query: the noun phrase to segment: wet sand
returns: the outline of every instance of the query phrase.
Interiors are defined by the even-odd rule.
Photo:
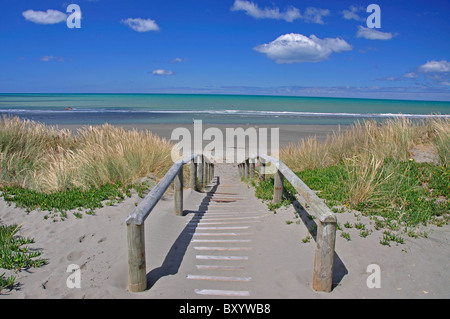
[[[328,134],[331,134],[340,130],[345,130],[350,126],[328,125],[257,125],[219,125],[206,124],[202,125],[203,133],[206,129],[214,127],[220,129],[225,137],[227,128],[242,128],[245,130],[253,126],[257,131],[266,127],[269,140],[273,129],[279,128],[279,137],[280,147],[292,143],[297,143],[302,139],[315,136],[320,140],[325,140]],[[193,125],[173,124],[124,124],[122,125],[115,125],[127,129],[148,130],[159,136],[170,140],[174,129],[179,128],[188,128],[193,136]],[[84,125],[69,124],[71,125],[60,125],[57,127],[68,129],[73,132]]]

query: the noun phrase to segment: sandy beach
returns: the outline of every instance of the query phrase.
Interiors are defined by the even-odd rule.
[[[19,235],[35,238],[35,242],[29,248],[41,250],[49,264],[17,273],[16,286],[10,291],[4,290],[0,299],[19,298],[59,298],[188,299],[203,298],[194,293],[186,278],[194,266],[189,253],[190,245],[184,238],[187,225],[192,218],[191,213],[181,217],[173,214],[173,202],[170,194],[160,201],[146,222],[147,273],[151,288],[141,293],[130,293],[127,289],[126,217],[141,199],[135,194],[121,203],[99,209],[94,216],[84,215],[82,219],[76,219],[69,211],[67,220],[54,222],[43,218],[44,212],[34,211],[28,214],[22,209],[10,207],[0,200],[1,223],[23,225]],[[251,255],[253,262],[248,264],[246,269],[253,279],[249,285],[251,292],[250,298],[274,299],[385,298],[450,298],[450,275],[447,268],[450,254],[450,227],[427,226],[428,238],[412,239],[406,238],[404,244],[389,247],[381,245],[382,232],[374,229],[369,219],[352,212],[338,214],[338,222],[365,222],[374,232],[367,238],[360,237],[356,229],[350,230],[351,241],[337,235],[335,262],[333,279],[334,287],[332,293],[319,293],[312,290],[312,282],[315,242],[303,243],[302,239],[310,234],[307,227],[311,221],[304,210],[298,211],[302,222],[287,225],[286,220],[294,221],[295,206],[277,210],[277,214],[266,210],[256,227]],[[188,190],[184,194],[185,211],[197,210],[206,195]],[[68,267],[73,264],[80,266],[81,289],[67,287]],[[380,288],[369,288],[367,282],[370,274],[368,267],[374,264],[380,267]],[[236,167],[224,165],[217,167],[216,173],[236,171]],[[255,209],[261,210],[266,205],[255,199]],[[250,195],[254,191],[249,188],[242,195]]]
[[[188,259],[190,246],[183,238],[192,215],[178,216],[173,215],[173,200],[170,191],[157,205],[146,222],[147,273],[151,288],[141,293],[130,293],[127,289],[127,272],[126,217],[142,199],[135,194],[121,203],[102,207],[92,216],[84,214],[81,219],[76,219],[71,211],[65,221],[57,221],[42,218],[46,212],[36,211],[26,213],[24,209],[8,206],[4,201],[0,200],[0,222],[4,224],[22,224],[19,234],[25,237],[33,237],[36,241],[28,247],[41,251],[48,264],[39,268],[32,268],[16,273],[5,271],[6,275],[16,275],[16,284],[13,289],[1,291],[0,299],[35,298],[50,298],[197,299],[203,297],[195,294],[185,280],[194,264]],[[356,298],[450,298],[450,274],[447,268],[450,258],[450,226],[439,227],[433,226],[423,227],[429,238],[412,239],[407,237],[402,245],[381,246],[382,231],[374,229],[373,222],[357,212],[348,212],[337,215],[339,224],[363,222],[374,232],[366,238],[360,237],[356,229],[350,229],[351,241],[337,235],[335,262],[333,277],[334,288],[331,293],[319,293],[311,290],[314,259],[315,241],[304,243],[303,239],[309,235],[310,220],[306,211],[293,206],[279,209],[275,215],[260,200],[253,198],[254,210],[265,212],[257,225],[252,253],[254,262],[249,264],[247,268],[253,279],[249,286],[252,292],[250,299],[288,299],[309,298],[313,299]],[[280,139],[282,146],[308,136],[317,136],[320,140],[339,127],[333,126],[286,126],[280,127]],[[184,193],[185,212],[198,210],[206,195],[187,189]],[[67,281],[69,276],[68,267],[73,264],[78,265],[81,271],[81,288],[68,288]],[[173,128],[165,125],[139,125],[132,128],[147,129],[163,137],[169,138]],[[367,283],[370,275],[369,265],[378,265],[380,270],[380,288],[370,288]],[[219,165],[216,169],[216,175],[231,176],[238,173],[235,165]],[[252,198],[254,189],[245,185],[242,196]],[[296,210],[300,217],[299,222],[294,218]],[[64,126],[71,130],[76,130],[77,126]]]
[[[216,125],[208,124],[203,124],[203,131],[212,127],[219,128],[225,137],[226,128],[243,128],[244,130],[253,126],[257,130],[266,127],[270,138],[270,130],[275,128],[279,130],[280,145],[286,145],[290,143],[298,143],[301,139],[309,137],[316,137],[320,140],[326,139],[327,135],[335,131],[345,130],[350,126],[342,125],[343,126],[335,125],[261,125],[257,126],[253,125],[231,125],[220,124]],[[122,125],[116,125],[127,129],[148,130],[157,135],[166,139],[170,140],[174,129],[180,127],[189,129],[193,136],[193,125],[185,125],[149,124],[124,124]],[[62,129],[67,129],[74,132],[81,126],[79,125],[66,124],[57,126]]]

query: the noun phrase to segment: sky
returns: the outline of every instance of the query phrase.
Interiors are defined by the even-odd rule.
[[[1,0],[0,21],[0,93],[163,93],[285,95],[438,100],[450,101],[450,2],[446,0],[417,1],[301,0],[81,0],[56,1],[50,0]],[[379,9],[369,7],[372,3]]]

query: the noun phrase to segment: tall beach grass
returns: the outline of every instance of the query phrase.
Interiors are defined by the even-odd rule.
[[[141,177],[151,174],[161,177],[171,166],[170,152],[173,145],[166,140],[154,135],[148,131],[126,130],[106,124],[101,126],[81,128],[74,134],[67,130],[60,129],[31,121],[23,121],[16,117],[12,118],[3,117],[0,122],[0,186],[9,186],[20,187],[42,192],[51,193],[75,188],[84,189],[119,183],[126,185]]]
[[[314,137],[307,138],[296,144],[290,144],[280,150],[280,158],[290,167],[297,172],[306,169],[320,168],[337,164],[346,159],[371,153],[376,159],[382,161],[388,157],[404,161],[409,159],[411,146],[422,144],[430,144],[436,147],[443,162],[448,162],[450,131],[450,119],[440,118],[425,120],[411,120],[404,117],[390,119],[380,123],[374,120],[369,120],[354,123],[348,130],[339,130],[328,136],[324,142],[320,142]]]
[[[315,138],[308,138],[297,144],[288,145],[280,150],[280,158],[293,170],[309,180],[317,190],[331,188],[327,183],[335,184],[335,189],[329,197],[334,201],[339,197],[339,202],[352,208],[365,211],[369,214],[383,216],[392,219],[408,219],[411,223],[422,222],[449,212],[450,182],[448,175],[450,171],[450,120],[445,118],[435,118],[423,120],[412,120],[400,117],[379,123],[371,120],[356,123],[346,130],[340,130],[328,136],[325,141],[320,142]],[[412,149],[419,148],[439,159],[439,163],[418,164],[412,157]],[[328,176],[337,172],[337,176]]]

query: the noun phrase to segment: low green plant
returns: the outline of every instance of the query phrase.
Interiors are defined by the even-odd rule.
[[[5,288],[11,288],[13,285],[15,281],[16,277],[14,276],[5,277],[5,273],[1,274],[0,275],[0,293]]]
[[[270,210],[275,211],[279,208],[283,206],[287,207],[294,201],[297,199],[295,197],[296,191],[288,181],[284,180],[283,189],[282,199],[280,203],[273,203],[274,178],[268,178],[258,183],[254,183],[255,191],[255,196],[265,202]]]
[[[309,236],[307,236],[304,238],[302,240],[303,243],[309,243],[311,240],[311,236],[307,235]]]
[[[351,238],[350,234],[346,232],[342,232],[340,236],[348,241],[352,240],[351,239]]]
[[[366,238],[371,232],[370,230],[366,229],[360,231],[360,236],[364,238]]]
[[[82,214],[78,212],[74,212],[73,215],[76,217],[74,218],[81,219],[82,218]]]
[[[400,162],[387,158],[379,168],[378,175],[373,179],[378,181],[371,190],[371,194],[366,196],[364,201],[355,203],[351,201],[349,184],[351,183],[348,168],[343,164],[312,170],[306,170],[296,174],[312,189],[321,191],[319,196],[324,199],[327,205],[331,208],[337,204],[346,206],[352,209],[360,211],[364,216],[379,216],[383,219],[375,218],[375,229],[398,227],[402,224],[409,226],[416,226],[421,223],[435,222],[439,224],[444,224],[436,217],[449,215],[450,209],[450,169],[444,165],[440,166],[427,163],[417,163],[413,161]],[[379,182],[383,180],[389,182]]]
[[[22,226],[14,224],[15,225],[4,225],[0,226],[0,268],[17,271],[24,269],[40,267],[46,263],[46,260],[40,258],[42,252],[38,251],[32,251],[25,245],[34,244],[34,239],[30,238],[25,238],[17,235]],[[4,272],[0,277],[0,291],[4,288],[10,287],[14,284],[15,276],[4,277]]]
[[[398,235],[396,234],[394,234],[388,230],[385,230],[383,233],[383,237],[381,241],[380,242],[381,244],[390,246],[390,242],[394,242],[398,244],[402,244],[404,243],[404,239]]]
[[[113,185],[108,185],[98,188],[92,188],[88,190],[74,189],[63,191],[54,192],[49,194],[19,187],[15,187],[7,186],[2,188],[2,195],[5,201],[10,204],[15,203],[17,207],[25,208],[28,212],[37,209],[44,211],[59,212],[62,218],[66,218],[66,211],[82,208],[92,211],[103,206],[101,202],[108,199],[110,203],[118,198],[123,200],[124,196],[125,190],[120,183]]]

